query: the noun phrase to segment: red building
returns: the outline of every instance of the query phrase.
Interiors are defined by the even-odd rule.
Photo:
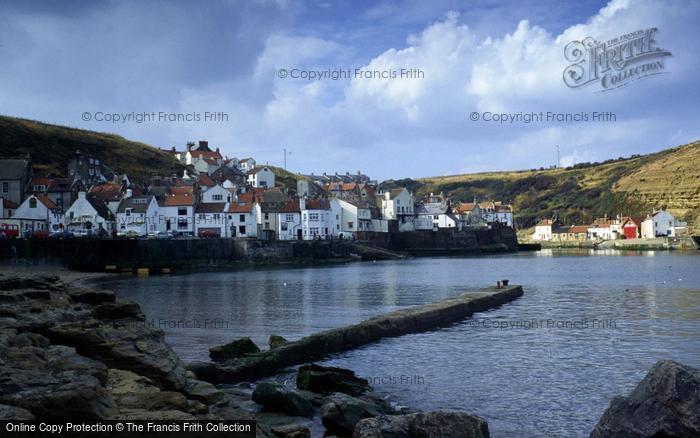
[[[624,217],[622,220],[621,227],[626,239],[633,239],[641,237],[641,226],[644,219],[643,217]]]

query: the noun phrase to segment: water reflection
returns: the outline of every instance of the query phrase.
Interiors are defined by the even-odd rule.
[[[148,318],[185,321],[219,319],[228,322],[224,327],[165,328],[167,339],[185,360],[205,359],[209,347],[242,336],[251,336],[262,347],[273,332],[294,340],[310,333],[355,322],[400,307],[428,302],[506,278],[525,286],[524,298],[445,329],[385,340],[332,358],[327,362],[352,368],[367,377],[378,377],[379,389],[405,404],[422,409],[444,408],[467,409],[487,418],[494,436],[563,435],[587,435],[613,395],[629,392],[657,359],[670,358],[698,367],[700,361],[700,257],[694,254],[654,252],[547,251],[480,258],[442,258],[376,263],[360,263],[333,267],[196,274],[184,276],[119,279],[110,283],[120,295],[140,302]],[[507,323],[527,320],[550,320],[561,324],[554,327],[509,327]],[[385,376],[419,376],[421,384],[381,383]],[[576,329],[575,321],[615,321],[612,325]],[[491,323],[473,324],[480,320]]]

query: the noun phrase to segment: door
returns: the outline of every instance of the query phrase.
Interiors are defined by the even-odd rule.
[[[302,240],[302,231],[303,230],[299,229],[297,231],[297,240]]]

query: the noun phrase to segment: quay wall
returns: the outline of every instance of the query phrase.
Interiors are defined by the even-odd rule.
[[[514,228],[493,226],[493,228],[467,228],[462,230],[452,229],[439,229],[435,231],[391,232],[386,233],[368,232],[357,232],[358,240],[376,246],[396,251],[405,252],[414,255],[449,254],[489,252],[494,251],[514,251],[518,249],[517,237]]]

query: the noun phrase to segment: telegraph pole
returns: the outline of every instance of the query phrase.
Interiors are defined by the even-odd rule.
[[[287,167],[287,152],[286,148],[282,149],[284,150],[284,168],[286,171]]]
[[[559,168],[560,166],[560,150],[559,145],[556,145],[557,159],[556,168]]]

